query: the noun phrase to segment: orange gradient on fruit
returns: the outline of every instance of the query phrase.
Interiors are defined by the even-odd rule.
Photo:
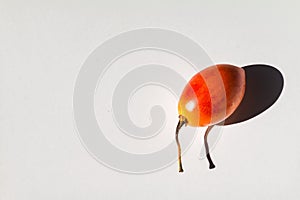
[[[193,76],[184,89],[180,98],[178,109],[179,115],[185,117],[189,126],[209,126],[221,122],[232,114],[241,102],[245,92],[245,73],[243,69],[232,65],[224,64],[220,64],[218,65],[212,66],[205,69]]]

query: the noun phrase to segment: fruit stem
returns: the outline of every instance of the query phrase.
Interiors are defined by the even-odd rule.
[[[183,125],[187,125],[187,120],[184,116],[180,115],[179,116],[179,121],[176,128],[176,140],[178,151],[178,160],[179,168],[179,172],[183,172],[184,171],[182,166],[181,153],[181,148],[178,136],[179,135],[179,131]]]
[[[206,152],[206,156],[209,163],[209,169],[211,169],[215,168],[215,166],[210,156],[208,142],[207,143],[207,138],[209,133],[213,127],[213,125],[211,126],[209,126],[206,130],[204,137],[204,140]]]

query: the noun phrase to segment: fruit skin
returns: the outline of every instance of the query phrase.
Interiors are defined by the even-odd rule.
[[[178,108],[179,115],[185,117],[189,126],[209,126],[221,122],[232,114],[241,102],[245,92],[246,82],[245,73],[243,69],[229,64],[219,64],[207,68],[201,71],[194,76],[193,76],[184,89],[180,98]]]

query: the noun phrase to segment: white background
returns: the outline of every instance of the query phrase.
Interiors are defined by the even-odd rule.
[[[187,1],[183,4],[172,1],[62,1],[6,1],[0,0],[0,196],[0,200],[40,199],[222,199],[300,199],[300,172],[300,147],[299,108],[300,96],[299,77],[300,73],[299,62],[300,29],[299,24],[299,1],[253,1],[249,2],[235,1]],[[90,53],[105,40],[121,32],[142,27],[159,27],[177,31],[191,38],[200,44],[216,63],[230,63],[242,66],[253,63],[265,63],[274,65],[283,72],[285,80],[284,90],[279,100],[267,111],[255,118],[244,123],[223,128],[223,135],[212,155],[218,168],[209,172],[207,161],[198,159],[200,147],[196,141],[184,156],[185,174],[178,174],[176,164],[158,172],[144,175],[134,175],[119,173],[103,166],[91,157],[81,144],[76,132],[72,110],[72,97],[75,80],[82,64]],[[202,135],[196,137],[200,140]]]

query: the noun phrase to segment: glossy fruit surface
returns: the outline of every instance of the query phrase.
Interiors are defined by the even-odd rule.
[[[199,72],[188,82],[182,93],[178,106],[179,115],[184,117],[187,121],[187,125],[192,126],[208,126],[222,121],[231,115],[239,105],[244,95],[246,86],[245,73],[243,69],[229,64],[219,64],[207,68]]]

